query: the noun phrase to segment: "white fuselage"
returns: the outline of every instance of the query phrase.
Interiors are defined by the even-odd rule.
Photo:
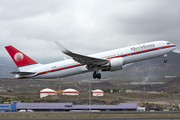
[[[123,65],[140,61],[154,58],[162,56],[168,54],[168,53],[173,51],[176,47],[176,45],[172,44],[171,44],[167,41],[154,41],[156,42],[151,42],[133,46],[123,48],[109,51],[104,52],[91,55],[88,55],[95,58],[107,59],[112,60],[110,59],[122,58],[123,60]],[[36,74],[27,76],[22,76],[16,75],[16,78],[35,78],[40,79],[49,78],[47,79],[54,78],[59,78],[74,75],[92,71],[87,69],[86,65],[82,65],[74,60],[72,59],[68,59],[70,60],[66,60],[48,64],[38,66],[28,70],[27,72],[36,72]]]

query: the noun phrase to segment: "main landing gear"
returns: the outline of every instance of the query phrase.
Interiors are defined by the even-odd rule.
[[[165,58],[164,63],[167,63],[167,54],[165,54],[164,57]]]
[[[94,71],[93,76],[94,79],[99,78],[97,79],[101,79],[101,74],[96,72],[97,71]]]
[[[101,74],[99,73],[98,72],[100,68],[100,66],[96,65],[93,69],[94,73],[93,71],[93,78],[96,79],[96,78],[101,79]]]

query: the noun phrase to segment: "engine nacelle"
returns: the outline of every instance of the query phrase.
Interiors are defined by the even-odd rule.
[[[114,71],[121,70],[123,65],[123,59],[121,58],[113,58],[115,59],[111,59],[109,63],[102,67],[104,68],[100,69],[103,71],[112,71],[110,72]]]

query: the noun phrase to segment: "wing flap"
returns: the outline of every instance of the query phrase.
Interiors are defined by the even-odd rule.
[[[89,66],[92,65],[103,65],[108,63],[109,61],[109,60],[97,58],[88,56],[82,55],[75,53],[72,52],[68,50],[59,43],[60,42],[55,41],[55,42],[62,52],[67,55],[71,57],[76,61],[82,64],[82,65],[86,65],[85,64]]]

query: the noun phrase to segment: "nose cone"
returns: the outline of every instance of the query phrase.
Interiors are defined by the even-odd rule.
[[[175,44],[171,44],[171,45],[174,51],[176,49],[176,45]]]
[[[171,44],[175,47],[176,49],[176,45],[175,44]]]

